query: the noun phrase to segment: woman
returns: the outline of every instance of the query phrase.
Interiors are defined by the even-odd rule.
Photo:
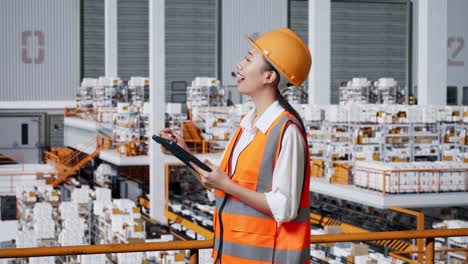
[[[206,159],[205,163],[211,168],[213,172],[207,172],[192,164],[198,173],[197,177],[205,187],[214,189],[216,200],[214,219],[215,242],[213,254],[216,263],[310,263],[309,249],[310,245],[309,199],[309,157],[306,136],[301,118],[279,92],[290,83],[298,87],[306,78],[311,65],[311,56],[306,44],[292,31],[286,28],[281,28],[264,34],[255,41],[247,37],[252,46],[243,60],[237,65],[238,87],[240,93],[251,96],[255,108],[245,115],[227,147],[224,157],[219,168]],[[174,140],[182,147],[188,150],[183,138],[172,130],[166,129],[159,132],[161,136]]]

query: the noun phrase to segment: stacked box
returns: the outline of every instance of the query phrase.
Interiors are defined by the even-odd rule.
[[[55,232],[55,225],[54,221],[50,218],[46,218],[36,217],[34,219],[34,229],[35,237],[38,239],[53,239],[56,237]]]
[[[91,191],[87,185],[82,186],[82,188],[74,188],[71,194],[71,200],[76,203],[80,204],[84,203],[88,203],[91,199],[90,195],[92,191]]]
[[[350,176],[350,168],[349,164],[345,163],[335,163],[337,162],[333,163],[333,174],[331,178],[331,183],[340,184],[349,184]]]
[[[134,252],[132,253],[118,253],[116,254],[117,258],[117,263],[120,264],[141,264],[142,262],[143,256],[144,256],[142,252]]]
[[[320,159],[314,158],[312,159],[311,160],[311,177],[324,177],[324,161]]]
[[[23,231],[19,230],[16,235],[16,241],[15,241],[17,249],[18,248],[27,248],[36,247],[38,246],[36,234],[35,234],[34,230],[25,230]]]
[[[55,257],[32,257],[34,258],[29,258],[29,264],[55,264]]]
[[[360,187],[373,189],[379,191],[383,191],[383,176],[385,172],[385,193],[408,193],[433,192],[466,191],[466,176],[465,171],[468,167],[465,163],[457,162],[421,162],[399,163],[389,163],[377,162],[357,161],[354,178],[354,185]]]
[[[102,263],[106,263],[106,256],[103,254],[99,254],[97,255],[79,255],[79,260],[81,264],[89,264]]]

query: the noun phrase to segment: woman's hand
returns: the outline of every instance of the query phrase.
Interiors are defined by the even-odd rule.
[[[182,148],[188,152],[191,153],[190,149],[188,147],[185,142],[183,138],[180,134],[173,130],[168,128],[167,128],[160,130],[157,134],[161,137],[165,138],[165,139],[173,141]],[[161,146],[161,150],[163,153],[168,155],[172,155],[172,153],[165,148]]]
[[[270,209],[264,193],[254,191],[246,188],[237,184],[230,180],[227,174],[209,161],[205,159],[204,163],[211,168],[212,172],[208,172],[202,169],[195,164],[191,162],[190,164],[198,174],[197,178],[198,178],[204,187],[210,189],[216,189],[224,192],[237,198],[243,202],[259,211],[272,216],[272,213]]]
[[[194,169],[200,176],[200,180],[203,185],[204,186],[208,188],[213,188],[218,190],[225,191],[227,187],[231,184],[231,181],[227,174],[218,167],[213,164],[208,160],[203,161],[207,166],[211,168],[211,172],[206,171],[202,169],[192,162],[190,162],[191,165]]]

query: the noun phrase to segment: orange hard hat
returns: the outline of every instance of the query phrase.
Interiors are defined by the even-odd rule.
[[[295,86],[298,87],[302,84],[307,77],[312,63],[311,55],[307,45],[295,32],[287,28],[282,28],[265,33],[254,41],[250,37],[246,36],[249,42],[285,77]]]

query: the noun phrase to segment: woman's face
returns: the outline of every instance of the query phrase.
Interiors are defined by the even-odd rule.
[[[241,61],[237,64],[238,89],[240,93],[248,95],[252,94],[258,87],[262,87],[265,82],[266,73],[265,68],[265,62],[262,54],[252,47]]]

